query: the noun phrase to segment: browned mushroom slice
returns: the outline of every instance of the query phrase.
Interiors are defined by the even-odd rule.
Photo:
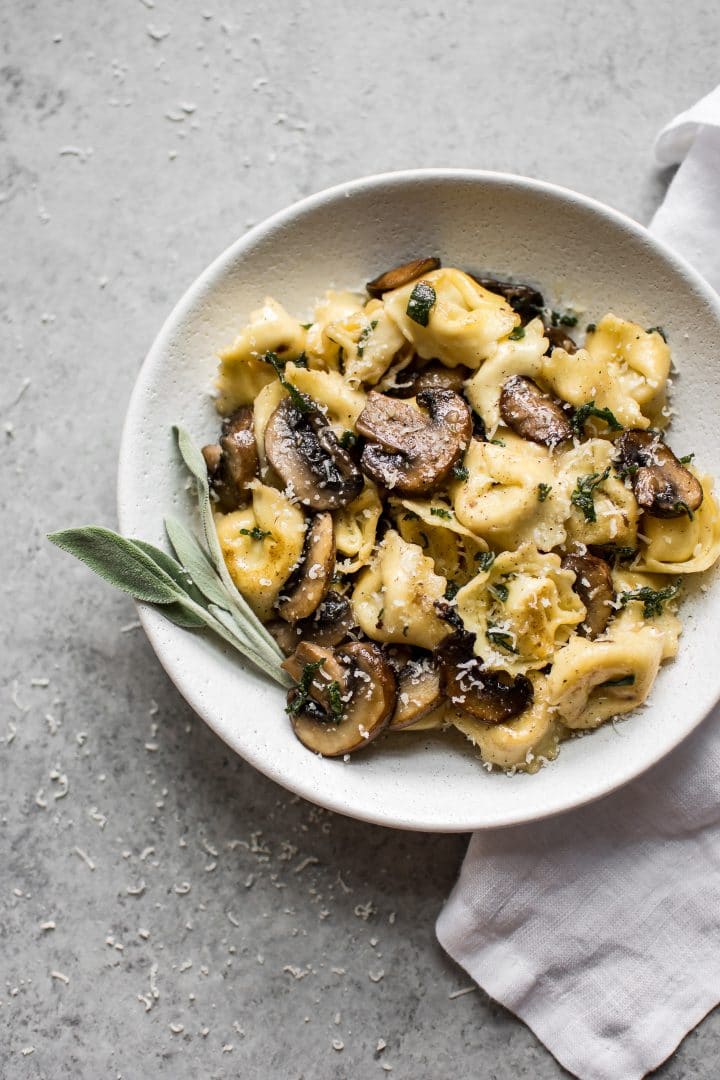
[[[401,380],[391,392],[392,396],[402,398],[411,397],[424,390],[433,389],[445,389],[450,390],[458,394],[462,394],[465,382],[470,374],[468,368],[460,367],[450,369],[437,362],[433,362],[422,368],[407,368],[401,374]]]
[[[323,414],[315,406],[303,411],[289,398],[284,398],[270,418],[265,431],[265,447],[268,460],[291,492],[305,505],[316,511],[341,508],[358,496],[363,484],[362,475],[350,456],[342,447]]]
[[[679,460],[657,432],[632,429],[622,433],[615,444],[620,471],[625,472],[629,477],[635,497],[640,507],[653,517],[673,518],[692,513],[699,508],[703,500],[703,490],[699,481]]]
[[[309,749],[324,756],[339,756],[363,748],[385,729],[395,706],[397,694],[395,676],[379,648],[370,642],[354,642],[335,651],[303,642],[282,665],[299,685],[288,693],[288,708],[294,732],[300,741]]]
[[[286,656],[292,654],[300,642],[307,642],[323,646],[335,646],[347,640],[355,625],[352,609],[347,598],[334,590],[330,590],[312,615],[291,625],[282,619],[273,620],[266,626]]]
[[[401,287],[430,272],[439,268],[441,264],[440,259],[433,257],[430,257],[411,261],[384,272],[366,284],[366,288],[369,295],[374,298],[381,298],[384,293]]]
[[[368,440],[362,452],[361,467],[368,476],[380,485],[404,494],[430,493],[444,482],[454,465],[463,455],[472,435],[472,420],[469,407],[459,395],[449,390],[429,389],[420,392],[416,398],[417,404],[428,411],[422,412],[403,401],[372,391],[368,396],[368,401],[356,423],[356,430]]]
[[[479,284],[487,290],[501,295],[520,316],[524,323],[538,316],[545,306],[545,302],[541,293],[530,285],[505,281],[488,276],[479,276],[472,274],[470,276]]]
[[[336,646],[345,640],[356,625],[351,605],[347,597],[331,589],[324,598],[312,616],[298,624],[301,630],[303,639],[311,641],[324,646]]]
[[[570,569],[575,575],[574,590],[586,608],[586,617],[578,628],[578,633],[592,640],[604,632],[614,612],[613,603],[615,594],[609,565],[604,559],[590,554],[568,554],[562,558],[562,569]]]
[[[513,676],[501,670],[484,669],[482,660],[474,654],[468,644],[468,635],[461,633],[456,635],[445,644],[440,655],[441,683],[445,695],[454,703],[477,719],[489,724],[504,723],[519,715],[532,704],[534,695],[532,684],[528,678],[522,675]]]
[[[533,380],[519,375],[514,375],[507,378],[502,387],[499,402],[501,415],[505,423],[515,432],[522,437],[547,446],[553,447],[572,437],[572,426],[561,405],[544,394]]]
[[[207,467],[211,487],[217,497],[219,510],[226,513],[235,510],[247,500],[248,486],[258,473],[258,456],[254,428],[252,407],[243,406],[224,421],[219,442],[204,447],[202,451]]]
[[[305,639],[302,632],[302,622],[292,625],[279,618],[266,623],[266,628],[271,634],[286,657],[291,655],[295,650],[300,642]]]
[[[439,705],[443,697],[440,680],[439,666],[431,656],[410,659],[401,669],[398,676],[398,696],[396,706],[388,727],[390,731],[402,729],[416,722]]]
[[[574,354],[578,351],[578,347],[576,343],[567,333],[562,326],[548,326],[546,325],[544,329],[544,336],[549,340],[548,352],[550,352],[555,348],[562,348],[569,354]]]
[[[278,614],[288,622],[294,623],[313,614],[328,590],[335,567],[335,541],[332,515],[328,512],[323,512],[314,517],[307,531],[302,560],[292,578],[288,588],[284,588],[281,599],[277,606]]]

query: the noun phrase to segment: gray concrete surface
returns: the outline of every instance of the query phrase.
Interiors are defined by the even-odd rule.
[[[513,170],[571,185],[647,221],[668,180],[653,169],[649,148],[657,128],[717,82],[718,6],[702,0],[615,0],[597,5],[518,0],[514,4],[297,1],[293,4],[143,0],[7,0],[0,11],[1,445],[2,462],[0,804],[0,1073],[3,1078],[350,1078],[552,1078],[565,1075],[528,1029],[478,991],[453,998],[470,980],[443,956],[432,925],[463,857],[465,838],[407,835],[346,821],[292,798],[237,759],[191,713],[167,680],[134,622],[133,606],[44,542],[46,530],[91,521],[114,524],[115,465],[124,407],[144,353],[175,299],[212,257],[250,224],[302,195],[356,175],[415,165],[461,165]],[[716,1011],[691,1035],[661,1072],[667,1080],[718,1076],[720,1014]]]

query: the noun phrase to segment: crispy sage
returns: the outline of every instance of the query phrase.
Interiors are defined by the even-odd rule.
[[[139,600],[153,605],[173,623],[187,629],[209,628],[248,659],[254,665],[283,686],[290,686],[292,682],[280,666],[283,654],[234,586],[223,560],[215,528],[204,459],[186,432],[176,428],[181,455],[196,481],[201,521],[209,553],[179,521],[167,517],[165,526],[178,560],[145,541],[130,539],[98,526],[70,529],[48,535],[48,539],[61,549],[75,556],[111,584]]]

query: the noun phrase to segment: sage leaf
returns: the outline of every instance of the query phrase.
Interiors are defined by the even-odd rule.
[[[111,584],[141,601],[164,605],[173,603],[183,596],[181,587],[144,549],[130,540],[100,526],[90,526],[82,528],[73,528],[51,534],[47,538],[58,547],[79,559]]]
[[[284,687],[293,686],[293,682],[280,666],[274,655],[266,652],[258,654],[255,650],[251,652],[249,645],[240,638],[242,642],[242,648],[257,667],[264,671]],[[209,611],[220,624],[233,636],[238,640],[238,624],[231,614],[222,608],[210,605]]]
[[[196,588],[188,571],[174,559],[164,551],[145,541],[134,539],[133,543],[147,553],[153,560],[162,569],[174,580],[187,595],[197,603],[204,604],[203,594]]]
[[[214,521],[205,461],[201,453],[186,430],[177,424],[174,428],[181,455],[186,466],[196,480],[198,501],[202,528],[211,560],[232,602],[233,608],[248,636],[258,644],[264,643],[266,649],[279,661],[285,658],[276,642],[255,615],[245,599],[237,589],[227,569],[218,538]]]
[[[206,553],[197,540],[181,522],[171,517],[165,517],[166,532],[179,561],[186,570],[194,584],[207,600],[221,607],[227,608],[231,607],[231,602]]]
[[[163,615],[176,625],[185,629],[197,629],[205,627],[206,623],[204,619],[194,613],[192,610],[185,607],[182,601],[177,601],[176,603],[164,605],[160,610]]]

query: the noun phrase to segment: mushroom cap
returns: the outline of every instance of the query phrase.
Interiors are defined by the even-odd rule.
[[[397,676],[397,702],[388,727],[389,731],[401,730],[413,724],[440,705],[443,699],[439,666],[432,656],[428,655],[409,659],[400,670]]]
[[[674,518],[696,511],[703,501],[703,489],[697,478],[683,465],[664,441],[658,432],[630,429],[621,434],[615,444],[620,466],[629,471],[634,495],[640,507],[653,517]]]
[[[518,716],[533,703],[534,693],[531,681],[524,675],[513,676],[504,671],[483,668],[481,659],[473,654],[470,635],[461,633],[455,636],[443,648],[440,654],[440,663],[442,686],[445,694],[453,704],[460,706],[467,713],[487,724],[504,723]]]
[[[472,421],[470,409],[459,395],[448,389],[426,389],[417,394],[416,402],[426,413],[404,401],[373,391],[368,396],[368,401],[356,423],[356,430],[368,440],[362,452],[361,467],[368,476],[379,484],[403,494],[429,493],[444,482],[454,465],[463,456],[472,435]]]
[[[615,594],[610,567],[604,559],[591,554],[582,555],[571,553],[562,557],[562,568],[571,570],[575,575],[573,589],[586,608],[586,617],[577,629],[579,634],[593,640],[604,632],[614,613],[613,603]]]
[[[521,317],[524,323],[536,317],[545,307],[544,297],[539,290],[528,284],[504,281],[490,276],[481,276],[469,274],[477,283],[487,290],[501,295]]]
[[[544,334],[549,343],[547,352],[551,352],[555,348],[561,348],[570,355],[577,353],[578,349],[578,345],[562,326],[551,326],[545,325]]]
[[[519,375],[511,375],[502,385],[499,403],[501,417],[507,425],[521,437],[549,447],[553,447],[570,438],[573,433],[570,421],[560,404],[545,395],[533,380]]]
[[[268,460],[283,481],[303,504],[317,511],[341,508],[358,496],[363,484],[362,475],[349,454],[341,447],[335,434],[321,411],[313,406],[304,411],[289,398],[284,398],[270,417],[265,430],[265,449]]]
[[[259,463],[254,430],[253,407],[243,405],[223,422],[219,443],[205,446],[202,451],[208,470],[208,475],[211,487],[217,497],[219,510],[224,513],[229,513],[239,508],[247,502],[249,484],[257,477]]]
[[[424,390],[435,389],[445,389],[453,391],[459,395],[463,394],[464,384],[470,374],[469,369],[461,366],[454,368],[449,368],[438,362],[433,361],[423,366],[416,366],[415,362],[403,370],[402,377],[402,383],[395,387],[389,392],[390,396],[401,398],[412,397]]]
[[[440,258],[432,257],[427,257],[410,261],[383,272],[365,285],[369,295],[374,298],[381,298],[384,293],[404,286],[441,266]]]
[[[334,651],[304,642],[282,665],[295,680],[301,680],[307,664],[320,664],[312,678],[306,700],[298,700],[299,689],[291,690],[288,695],[288,709],[295,735],[311,751],[330,757],[340,756],[361,749],[378,736],[386,727],[394,709],[397,695],[396,681],[392,669],[376,645],[364,641],[352,643]],[[339,698],[343,710],[338,720],[332,719],[332,703]],[[337,685],[335,691],[328,690],[333,682]]]
[[[335,566],[335,545],[333,519],[329,512],[325,511],[314,516],[307,530],[302,561],[290,581],[284,588],[276,610],[283,620],[293,623],[311,616],[319,606],[329,588]]]

